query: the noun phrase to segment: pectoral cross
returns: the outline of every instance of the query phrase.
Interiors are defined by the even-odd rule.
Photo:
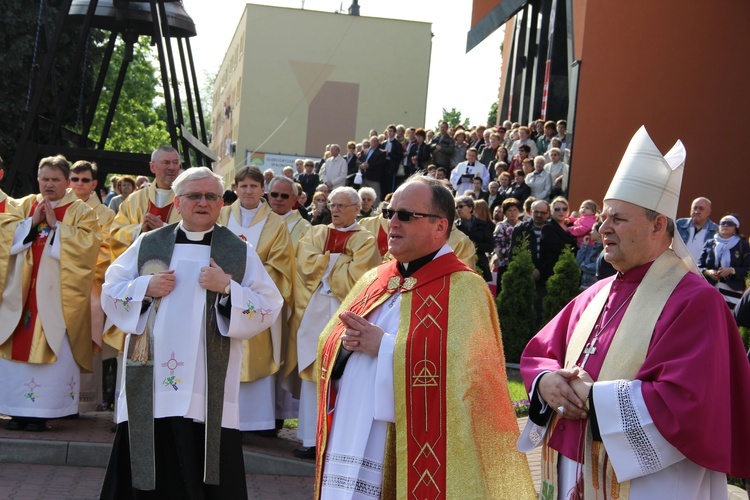
[[[581,364],[581,368],[584,367],[590,355],[595,354],[597,350],[594,345],[599,337],[595,335],[595,338],[589,343],[586,346],[583,350],[583,352],[585,355],[583,359]]]

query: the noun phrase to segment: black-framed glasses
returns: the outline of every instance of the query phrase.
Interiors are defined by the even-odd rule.
[[[290,198],[290,194],[286,193],[270,192],[269,193],[270,197],[275,198],[280,197],[285,200],[286,200]]]
[[[85,184],[92,182],[93,179],[89,178],[71,177],[70,176],[70,181],[73,182],[78,183],[76,182],[81,182]]]
[[[456,209],[460,209],[466,207],[466,205],[460,204],[458,205],[456,205]]]
[[[718,224],[721,226],[737,227],[736,226],[736,224],[734,222],[730,221],[722,221]]]
[[[390,220],[395,214],[400,222],[408,222],[415,218],[425,218],[427,217],[444,218],[443,216],[432,214],[414,212],[403,210],[394,210],[386,208],[381,211],[383,217]]]
[[[557,212],[559,212],[568,211],[568,207],[554,207],[554,211]]]
[[[222,199],[221,195],[214,193],[201,193],[196,192],[192,193],[189,193],[177,195],[178,197],[182,197],[187,199],[192,202],[200,202],[202,198],[206,197],[205,198],[208,203],[214,203]]]

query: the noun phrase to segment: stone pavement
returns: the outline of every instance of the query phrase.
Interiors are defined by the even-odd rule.
[[[48,420],[46,432],[9,431],[5,427],[5,418],[0,416],[0,475],[0,499],[41,498],[96,498],[100,489],[114,436],[111,430],[113,425],[111,412],[88,412],[75,419]],[[296,438],[296,430],[284,428],[278,438],[266,438],[243,432],[243,447],[250,498],[280,499],[311,498],[314,467],[313,461],[296,459],[291,452],[301,444]],[[540,452],[538,447],[527,455],[533,478],[538,489],[540,481]],[[519,418],[518,425],[522,429],[527,419]]]

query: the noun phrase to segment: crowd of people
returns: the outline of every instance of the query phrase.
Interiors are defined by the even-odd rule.
[[[434,131],[391,125],[364,140],[328,146],[322,160],[299,159],[280,173],[242,166],[227,190],[222,179],[205,167],[182,170],[178,150],[164,145],[151,153],[150,170],[154,178],[117,177],[110,192],[97,196],[96,165],[82,160],[72,165],[61,155],[42,159],[37,169],[40,193],[15,200],[0,192],[0,412],[10,416],[8,428],[44,431],[47,420],[77,413],[83,373],[92,371],[93,354],[107,344],[119,353],[115,400],[116,438],[101,497],[116,498],[136,490],[204,491],[208,496],[244,498],[240,431],[276,435],[285,419],[298,418],[296,457],[317,460],[316,495],[375,495],[421,488],[422,496],[453,489],[467,495],[533,498],[533,488],[523,455],[515,449],[519,438],[505,380],[505,365],[494,297],[486,283],[499,287],[520,246],[529,248],[539,298],[566,246],[576,253],[583,293],[529,344],[520,365],[532,400],[532,416],[518,447],[543,443],[561,454],[560,494],[582,484],[577,471],[589,456],[579,453],[580,428],[542,439],[549,425],[593,416],[593,386],[600,421],[593,421],[594,441],[602,442],[612,454],[643,452],[608,440],[628,426],[603,409],[611,402],[595,380],[636,379],[636,372],[605,371],[596,352],[620,346],[601,333],[634,321],[618,314],[632,298],[634,305],[649,300],[636,293],[653,260],[658,277],[681,290],[681,297],[697,287],[708,308],[717,303],[693,275],[702,273],[729,305],[750,303],[742,298],[750,268],[750,247],[734,214],[710,221],[711,203],[705,197],[694,200],[690,218],[676,220],[676,201],[645,201],[615,177],[601,209],[595,200],[585,199],[574,212],[567,197],[569,142],[564,121],[452,129],[444,122]],[[747,464],[702,463],[703,442],[682,452],[683,433],[640,422],[658,445],[682,453],[691,475],[703,467],[736,474]],[[565,362],[566,333],[574,330],[583,310],[604,305],[612,294],[614,314],[596,312],[571,363]],[[637,149],[636,135],[617,173],[654,160]],[[642,416],[667,403],[650,393],[636,396]],[[666,295],[653,296],[654,307],[682,308]],[[654,366],[669,352],[666,346],[641,361]],[[732,376],[748,379],[748,371],[727,361]],[[601,470],[621,476],[621,461]],[[713,311],[725,323],[730,310]],[[557,474],[544,478],[555,489]]]

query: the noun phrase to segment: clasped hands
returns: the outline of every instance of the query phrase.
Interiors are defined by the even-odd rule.
[[[35,227],[40,224],[45,219],[49,227],[54,227],[57,223],[57,221],[54,210],[48,198],[44,197],[41,203],[38,204],[32,216],[32,225]]]
[[[346,328],[344,333],[341,337],[343,346],[346,350],[353,351],[360,351],[373,356],[377,357],[384,332],[381,328],[360,316],[348,311],[339,315],[340,321],[344,324]]]
[[[202,288],[222,294],[226,287],[231,281],[231,276],[223,271],[211,257],[209,266],[201,267],[198,282]],[[167,296],[174,289],[175,283],[175,279],[174,270],[168,270],[155,273],[151,278],[147,287],[146,296],[155,298]]]
[[[561,418],[575,420],[588,418],[585,408],[585,402],[589,395],[593,381],[590,375],[580,367],[575,366],[571,369],[562,369],[544,374],[539,381],[539,393],[543,400],[556,411],[560,407],[565,408],[562,413],[558,412]]]
[[[144,233],[156,229],[163,227],[165,224],[160,218],[155,215],[147,212],[144,216],[143,221],[141,228],[141,232]]]

